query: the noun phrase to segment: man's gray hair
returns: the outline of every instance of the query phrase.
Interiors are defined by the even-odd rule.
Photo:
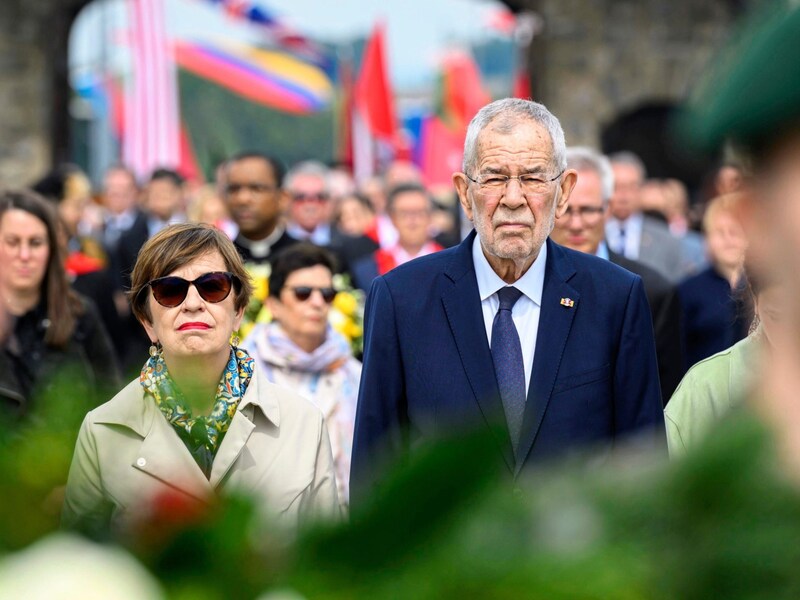
[[[293,166],[287,173],[284,180],[284,188],[291,191],[295,179],[300,176],[316,176],[324,182],[324,189],[327,193],[329,186],[329,168],[319,161],[303,161]]]
[[[644,182],[647,177],[646,167],[640,157],[634,153],[629,151],[621,151],[609,155],[609,159],[612,165],[615,164],[623,164],[635,167],[640,172],[641,181]]]
[[[593,171],[599,176],[601,183],[601,192],[604,205],[607,204],[613,193],[614,189],[614,175],[609,159],[595,150],[591,148],[583,146],[567,147],[566,154],[567,168],[574,169],[577,171]]]
[[[525,120],[531,120],[543,126],[547,131],[551,139],[553,152],[552,159],[553,165],[559,172],[566,168],[566,158],[565,154],[566,146],[564,132],[558,119],[543,105],[533,101],[514,98],[505,98],[491,103],[483,107],[470,122],[466,135],[462,168],[464,172],[474,177],[473,172],[478,162],[477,149],[478,138],[481,131],[491,123],[497,121],[497,130],[502,133],[510,133],[516,125]]]

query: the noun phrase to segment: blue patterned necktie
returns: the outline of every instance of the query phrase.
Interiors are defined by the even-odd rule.
[[[512,318],[512,308],[523,293],[516,288],[508,286],[497,291],[500,305],[493,322],[491,345],[491,351],[497,380],[515,456],[516,457],[523,421],[526,399],[524,364],[519,336]]]
[[[617,243],[617,253],[623,256],[626,256],[626,247],[625,228],[623,224],[619,224],[619,231]]]

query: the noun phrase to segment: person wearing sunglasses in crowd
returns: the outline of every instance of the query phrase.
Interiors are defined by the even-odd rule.
[[[321,412],[298,394],[268,382],[256,361],[230,341],[238,326],[253,289],[235,247],[226,235],[212,226],[201,224],[180,224],[163,229],[144,244],[132,273],[131,306],[153,344],[139,376],[108,402],[86,416],[78,438],[68,480],[62,516],[63,525],[101,534],[109,524],[126,531],[163,495],[179,495],[184,502],[206,502],[218,494],[236,490],[254,497],[264,519],[289,531],[316,518],[338,518],[340,512],[328,432]]]
[[[352,355],[349,342],[329,325],[328,316],[336,292],[333,286],[333,274],[336,269],[335,260],[328,250],[304,242],[282,251],[275,259],[269,283],[268,305],[273,316],[273,322],[257,324],[242,346],[251,353],[271,381],[296,391],[313,402],[325,415],[330,435],[340,498],[345,505],[349,497],[349,469],[361,365]]]

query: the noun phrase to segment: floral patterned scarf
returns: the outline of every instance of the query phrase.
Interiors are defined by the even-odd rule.
[[[161,353],[150,358],[145,364],[140,375],[140,382],[146,394],[153,397],[158,407],[167,420],[175,429],[204,473],[209,476],[215,455],[229,427],[234,415],[252,377],[254,361],[245,350],[232,346],[229,360],[218,385],[215,403],[210,414],[194,416],[183,395],[168,372],[166,364]]]

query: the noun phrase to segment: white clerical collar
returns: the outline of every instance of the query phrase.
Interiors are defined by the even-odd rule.
[[[284,234],[285,228],[282,224],[278,224],[272,233],[262,240],[252,240],[247,238],[243,235],[239,235],[238,241],[243,247],[247,248],[254,258],[263,258],[269,255],[272,247]]]
[[[510,284],[502,280],[492,268],[485,256],[478,236],[476,236],[473,243],[472,251],[473,259],[481,301],[485,300],[502,288]],[[547,244],[543,243],[538,256],[532,265],[521,278],[512,284],[537,305],[541,307],[546,262],[547,258]]]

